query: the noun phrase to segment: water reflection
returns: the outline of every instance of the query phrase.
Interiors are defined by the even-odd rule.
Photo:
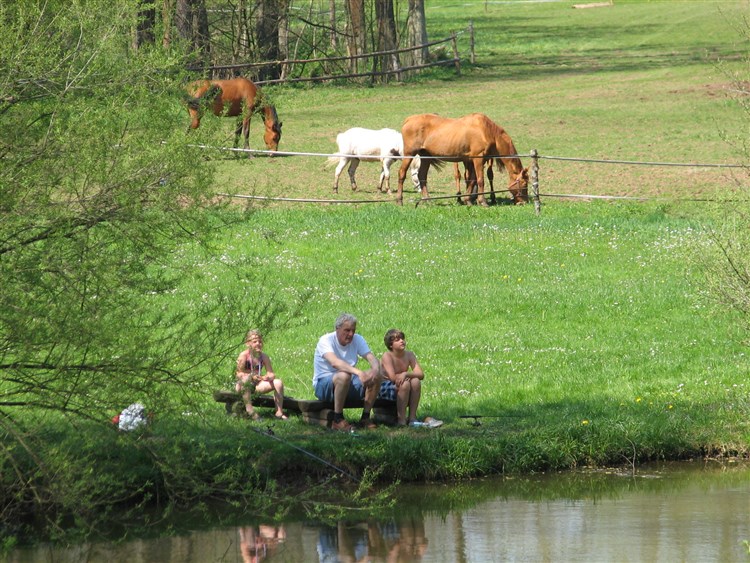
[[[90,544],[67,550],[48,548],[14,551],[8,560],[14,563],[104,561],[205,563],[210,561],[243,563],[251,561],[296,562],[403,562],[568,561],[702,561],[750,562],[750,466],[693,464],[640,468],[636,475],[616,471],[578,472],[548,476],[518,477],[448,485],[404,487],[393,515],[380,521],[343,521],[332,527],[304,521],[287,522],[282,526],[246,526],[199,531],[177,537],[132,541],[120,544]]]
[[[420,518],[406,518],[397,522],[393,520],[382,522],[368,522],[354,523],[338,522],[336,527],[320,527],[317,548],[319,563],[359,563],[379,560],[393,562],[420,562],[427,550],[428,542],[425,534],[424,520]]]
[[[286,532],[283,526],[260,525],[258,526],[243,526],[238,529],[238,533],[240,546],[240,552],[244,563],[259,563],[274,555],[279,547],[286,540]]]

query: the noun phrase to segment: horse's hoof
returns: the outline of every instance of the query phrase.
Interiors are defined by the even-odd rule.
[[[482,207],[489,207],[489,204],[484,200],[482,200],[477,203]]]

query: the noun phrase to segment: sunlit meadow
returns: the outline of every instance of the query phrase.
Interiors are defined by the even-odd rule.
[[[360,465],[388,463],[396,478],[455,477],[493,472],[712,454],[747,453],[750,442],[746,339],[732,313],[722,310],[707,288],[702,260],[716,252],[707,233],[730,209],[704,200],[732,197],[732,172],[708,168],[638,167],[541,160],[540,182],[544,203],[539,217],[531,206],[469,209],[446,200],[413,207],[416,195],[409,191],[402,209],[374,190],[376,166],[364,163],[359,169],[360,190],[353,194],[344,180],[337,197],[332,195],[333,170],[323,157],[217,158],[217,193],[310,198],[383,200],[379,203],[350,206],[253,202],[252,213],[229,212],[237,221],[210,256],[186,248],[177,263],[201,263],[202,275],[168,298],[199,303],[229,296],[242,302],[235,315],[266,330],[266,349],[292,397],[311,398],[312,354],[319,335],[332,330],[335,317],[346,310],[360,318],[359,331],[379,355],[384,351],[382,336],[389,327],[402,328],[427,373],[420,411],[447,421],[439,433],[417,434],[428,446],[414,442],[415,434],[384,429],[353,444]],[[336,133],[353,126],[398,128],[406,116],[429,111],[456,117],[476,110],[487,114],[509,130],[521,155],[536,147],[542,155],[635,161],[734,163],[741,159],[727,139],[746,137],[746,128],[729,93],[731,70],[743,68],[746,48],[732,24],[747,12],[745,2],[616,2],[602,9],[575,10],[570,3],[474,3],[469,7],[445,0],[428,3],[428,31],[434,39],[476,24],[477,63],[456,77],[451,70],[428,72],[414,81],[375,86],[328,85],[267,88],[284,122],[283,151],[333,152]],[[322,434],[299,423],[275,430],[325,452],[328,459],[353,460],[342,436]],[[207,376],[206,412],[222,413],[209,391],[231,384],[233,363],[244,336],[237,333],[236,347],[227,353],[226,371]],[[549,194],[603,194],[660,198],[646,202],[564,200]],[[446,170],[429,172],[432,195],[454,193],[452,175]],[[253,123],[251,146],[259,144],[259,123]],[[207,121],[195,138],[221,126]],[[468,39],[461,33],[458,45],[466,59]]]
[[[266,348],[291,397],[311,399],[312,355],[318,336],[333,329],[334,317],[345,311],[360,318],[359,331],[378,355],[385,350],[382,339],[387,328],[401,327],[427,373],[420,412],[446,420],[444,436],[477,431],[463,415],[481,415],[482,431],[540,440],[556,451],[553,465],[608,461],[636,445],[642,457],[696,454],[703,446],[731,452],[748,448],[747,355],[730,314],[717,310],[702,288],[699,256],[713,252],[703,227],[690,220],[677,218],[664,207],[648,204],[559,204],[547,207],[536,217],[532,206],[473,209],[433,205],[414,209],[385,206],[356,208],[258,209],[227,235],[221,254],[203,260],[203,280],[172,296],[178,299],[211,300],[214,287],[243,296],[262,319],[262,310],[280,304],[296,313],[282,313],[267,330]],[[216,388],[230,385],[232,356],[227,358],[228,369],[208,384]],[[236,353],[240,352],[242,335],[238,335]]]

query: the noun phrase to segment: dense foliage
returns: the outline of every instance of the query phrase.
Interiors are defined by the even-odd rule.
[[[149,407],[164,412],[185,410],[217,359],[223,362],[228,343],[241,331],[226,310],[242,312],[242,306],[218,292],[201,301],[166,310],[153,306],[153,297],[172,291],[191,277],[192,267],[179,270],[164,267],[179,244],[190,241],[209,252],[211,235],[224,226],[210,211],[211,164],[198,165],[185,136],[185,117],[178,101],[180,59],[168,52],[132,51],[127,42],[136,2],[38,2],[25,0],[0,6],[0,281],[0,437],[3,443],[1,520],[14,520],[15,511],[29,502],[44,514],[43,506],[66,506],[72,511],[87,511],[110,496],[95,486],[88,501],[58,487],[61,473],[48,465],[55,454],[39,448],[35,434],[40,424],[65,424],[63,416],[104,421],[129,403],[147,398]]]

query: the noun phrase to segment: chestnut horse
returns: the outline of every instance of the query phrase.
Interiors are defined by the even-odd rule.
[[[467,190],[470,190],[475,180],[478,188],[477,200],[480,205],[487,205],[484,195],[484,165],[496,159],[499,166],[507,169],[509,176],[508,188],[516,205],[528,202],[528,169],[524,169],[511,139],[504,129],[483,114],[474,113],[457,119],[446,118],[433,114],[419,114],[408,117],[403,123],[402,134],[404,145],[404,156],[399,173],[397,202],[402,205],[403,183],[412,160],[417,154],[422,157],[418,175],[423,199],[428,198],[427,183],[427,175],[430,165],[439,165],[444,162],[464,163],[469,169]]]
[[[210,110],[215,116],[239,117],[235,133],[234,147],[237,147],[241,132],[244,137],[244,148],[249,149],[249,131],[250,121],[253,113],[262,113],[264,117],[265,129],[264,140],[268,150],[273,151],[277,150],[281,135],[282,124],[278,119],[278,115],[274,106],[265,102],[262,95],[256,85],[246,78],[238,77],[233,79],[223,80],[201,80],[191,83],[187,89],[188,96],[187,100],[188,112],[191,118],[189,129],[195,129],[199,127],[201,118],[206,109]]]

